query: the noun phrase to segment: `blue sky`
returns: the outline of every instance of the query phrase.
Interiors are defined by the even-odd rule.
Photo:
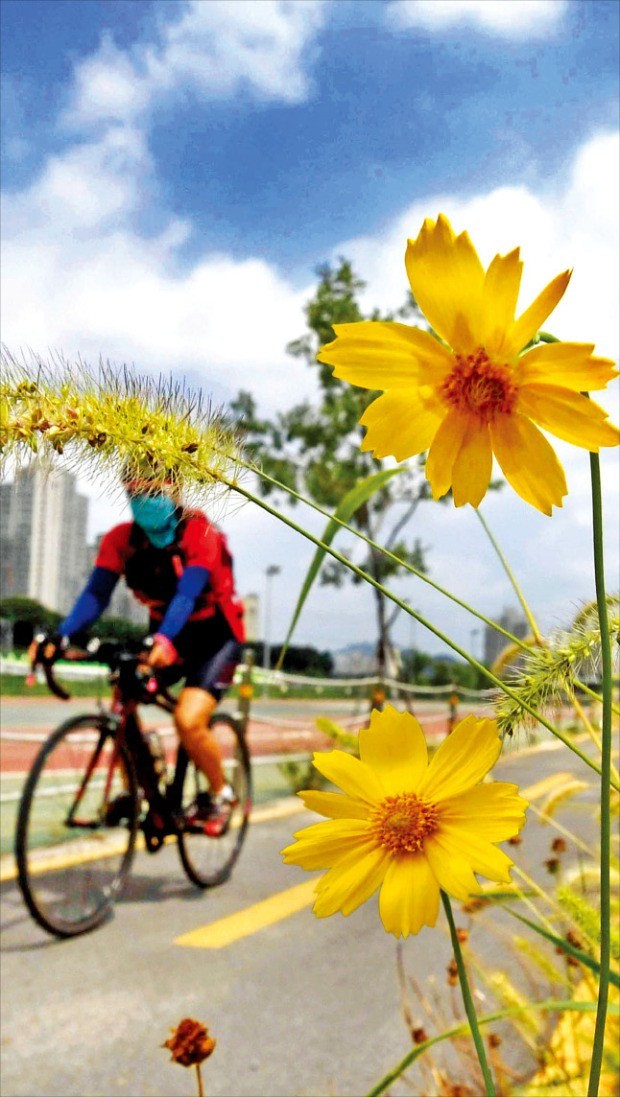
[[[368,283],[367,304],[397,307],[407,291],[402,262],[406,235],[416,235],[422,218],[444,209],[460,228],[469,228],[485,259],[521,243],[526,264],[525,290],[534,292],[564,266],[575,266],[570,298],[557,311],[562,336],[595,340],[604,354],[617,355],[617,264],[618,12],[616,0],[233,0],[2,0],[3,338],[9,346],[131,361],[141,370],[181,373],[225,402],[241,387],[253,387],[265,413],[314,393],[312,374],[284,355],[285,344],[303,331],[303,312],[317,263],[347,253]],[[561,621],[567,600],[589,597],[591,588],[583,459],[561,451],[574,473],[569,503],[552,527],[507,495],[488,504],[512,539],[547,626]],[[299,556],[285,534],[245,510],[230,517],[239,538],[240,586],[260,591],[274,552],[286,559]],[[488,613],[513,600],[500,577],[483,571],[470,518],[450,511],[469,560],[462,574],[465,595],[480,596]],[[433,545],[434,578],[455,572],[446,544],[445,509],[425,515],[425,540]],[[553,589],[541,582],[539,546],[553,553],[569,538],[578,547]],[[300,626],[299,637],[319,646],[330,625],[330,610],[319,591]],[[338,644],[359,636],[368,609],[361,594],[338,615]],[[275,626],[282,630],[306,560],[288,567]],[[100,528],[114,516],[111,503],[93,505],[93,523]],[[616,565],[614,491],[610,512],[612,567]],[[609,457],[606,469],[611,486],[617,469]],[[244,544],[252,530],[253,552]]]
[[[170,213],[191,219],[193,232],[184,253],[189,263],[204,249],[231,249],[237,254],[258,254],[292,272],[305,269],[333,247],[334,240],[376,230],[407,202],[437,185],[467,195],[484,186],[522,182],[540,186],[568,163],[574,149],[594,130],[617,124],[618,5],[612,0],[572,0],[551,27],[526,38],[476,32],[476,25],[456,22],[441,32],[394,26],[387,17],[388,3],[340,1],[329,7],[303,61],[307,90],[299,101],[284,101],[244,82],[231,95],[184,85],[159,96],[144,116],[155,173],[155,202],[142,212],[142,231],[154,230]],[[11,191],[35,178],[48,156],[89,135],[87,127],[66,127],[58,118],[73,96],[72,77],[81,60],[96,53],[105,35],[137,63],[139,47],[161,41],[157,19],[178,20],[184,3],[161,4],[154,0],[27,0],[2,0],[4,103],[4,186]],[[24,147],[11,150],[16,138]]]

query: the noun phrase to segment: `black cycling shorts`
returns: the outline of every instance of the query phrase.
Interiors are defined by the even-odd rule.
[[[183,662],[166,669],[160,676],[165,684],[170,685],[184,678],[184,687],[203,689],[219,701],[232,684],[235,670],[241,658],[241,645],[235,640],[229,627],[223,616],[218,612],[213,618],[187,623],[173,642]],[[157,622],[151,621],[151,629],[153,633],[157,631]]]

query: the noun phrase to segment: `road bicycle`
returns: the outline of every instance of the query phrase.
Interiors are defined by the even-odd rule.
[[[171,777],[157,732],[143,730],[137,711],[139,705],[150,704],[172,714],[176,700],[162,682],[144,664],[144,654],[115,643],[101,643],[95,658],[109,667],[113,691],[110,705],[100,704],[99,711],[70,718],[51,733],[38,752],[24,786],[17,819],[15,846],[19,885],[30,914],[43,929],[62,939],[90,931],[101,924],[111,913],[127,879],[139,841],[153,854],[166,842],[176,840],[183,869],[194,885],[207,889],[226,882],[241,851],[249,824],[252,790],[250,761],[244,719],[215,711],[209,726],[220,743],[226,776],[236,795],[230,822],[218,838],[206,834],[204,828],[212,807],[207,781],[179,744]],[[56,678],[52,664],[43,657],[44,641],[38,641],[31,670],[41,665],[50,691],[64,700],[71,696]],[[84,653],[73,653],[73,658],[86,658]]]

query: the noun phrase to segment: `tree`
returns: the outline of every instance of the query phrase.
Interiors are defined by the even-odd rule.
[[[137,644],[144,639],[147,632],[147,626],[135,624],[123,618],[111,616],[103,616],[90,628],[89,635],[101,639],[118,641],[120,643]]]
[[[358,297],[366,284],[354,275],[350,262],[341,257],[337,266],[324,265],[318,269],[319,282],[314,296],[305,307],[308,331],[288,346],[287,351],[317,372],[320,400],[316,406],[306,400],[271,420],[259,418],[254,397],[247,391],[239,392],[231,407],[245,432],[247,448],[266,473],[332,511],[354,484],[387,465],[359,449],[364,431],[359,425],[360,416],[375,395],[336,380],[329,366],[316,362],[316,352],[334,337],[333,324],[366,320],[392,320],[420,314],[412,297],[395,314],[381,315],[376,311],[364,317]],[[424,550],[419,540],[407,541],[403,533],[422,500],[431,497],[419,461],[411,463],[357,511],[350,524],[420,570],[424,568]],[[380,674],[393,674],[396,664],[389,632],[398,611],[389,611],[386,598],[375,588],[378,666]],[[382,584],[402,569],[378,551],[365,547],[359,564]],[[322,568],[321,583],[340,586],[348,579],[359,584],[359,579],[333,560]],[[266,496],[279,489],[260,479],[260,491]]]
[[[39,630],[48,633],[54,632],[62,618],[61,614],[47,608],[36,600],[26,596],[16,595],[0,599],[0,617],[10,621],[13,625],[13,643],[16,648],[26,648],[31,643],[34,633]]]

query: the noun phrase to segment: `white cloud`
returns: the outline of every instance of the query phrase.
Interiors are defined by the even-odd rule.
[[[339,244],[334,254],[346,254],[368,283],[367,302],[387,309],[404,300],[407,287],[404,259],[407,238],[416,235],[425,217],[445,213],[459,232],[466,228],[486,265],[496,253],[505,253],[520,245],[524,271],[519,308],[525,308],[546,283],[563,269],[573,268],[573,277],[564,298],[547,323],[550,329],[562,338],[595,342],[600,353],[618,357],[617,303],[618,299],[618,182],[619,142],[617,132],[598,134],[581,147],[567,172],[536,193],[524,186],[500,188],[465,199],[449,194],[433,194],[413,203],[376,236],[362,237]]]
[[[225,254],[203,254],[186,270],[179,269],[178,248],[192,226],[172,219],[156,237],[142,237],[134,225],[153,184],[149,154],[138,135],[113,127],[100,142],[83,144],[54,159],[30,190],[6,198],[3,216],[3,339],[13,352],[28,346],[43,354],[50,348],[97,362],[100,354],[117,362],[135,362],[139,369],[183,373],[220,402],[244,386],[254,392],[266,415],[313,392],[313,373],[284,353],[285,344],[304,330],[303,304],[312,291],[312,283],[300,291],[260,256],[239,260]],[[600,353],[617,356],[617,134],[600,134],[584,145],[567,173],[537,193],[525,187],[501,188],[466,199],[447,194],[421,198],[373,235],[339,243],[333,254],[346,254],[368,283],[367,304],[393,308],[403,300],[407,286],[403,260],[406,237],[417,233],[423,218],[445,211],[458,229],[468,228],[485,262],[520,243],[525,264],[523,305],[560,269],[575,266],[572,284],[548,326],[561,337],[596,341]],[[553,442],[567,470],[570,495],[551,521],[518,500],[508,488],[487,498],[484,509],[545,628],[568,620],[575,605],[593,596],[587,453]],[[428,505],[419,510],[412,532],[432,547],[429,558],[433,577],[490,614],[515,601],[472,511]],[[253,507],[245,507],[228,519],[242,592],[263,591],[266,563],[279,563],[284,567],[273,608],[274,636],[282,637],[313,549]],[[371,593],[359,588],[328,592],[317,587],[302,617],[297,638],[324,648],[370,634],[373,610]],[[460,617],[418,581],[407,579],[398,588],[446,631],[469,646],[472,620]],[[618,560],[617,451],[603,452],[609,585],[615,586]],[[96,505],[92,526],[99,531],[113,519],[114,507]],[[617,384],[609,394],[596,397],[617,415]],[[435,651],[439,643],[417,630],[417,641]],[[402,621],[396,633],[407,644],[411,626]],[[324,520],[316,518],[312,527],[319,532]]]
[[[64,117],[65,124],[80,127],[102,122],[133,122],[163,96],[190,89],[203,98],[226,98],[239,91],[248,91],[258,98],[294,103],[306,100],[310,90],[309,70],[314,54],[313,43],[324,21],[325,0],[237,0],[188,0],[175,6],[182,13],[169,22],[160,22],[155,40],[138,42],[129,52],[120,50],[109,36],[104,37],[97,52],[79,62],[75,70],[72,96]]]
[[[523,39],[543,35],[558,26],[562,20],[567,7],[566,0],[392,0],[386,8],[386,20],[395,27],[404,30],[420,28],[439,33],[453,27],[470,26],[489,34],[516,39]]]
[[[142,370],[187,372],[219,401],[231,398],[240,387],[253,387],[269,406],[284,406],[311,387],[310,379],[300,378],[283,348],[304,330],[303,303],[308,294],[295,289],[261,258],[236,259],[223,254],[206,254],[185,273],[177,270],[177,252],[190,227],[172,219],[158,236],[147,238],[137,232],[133,224],[153,185],[149,157],[137,133],[115,127],[99,142],[77,146],[61,157],[52,157],[40,178],[25,192],[3,198],[3,340],[13,348],[31,346],[44,354],[47,347],[97,362],[100,355],[116,362],[136,362]]]

